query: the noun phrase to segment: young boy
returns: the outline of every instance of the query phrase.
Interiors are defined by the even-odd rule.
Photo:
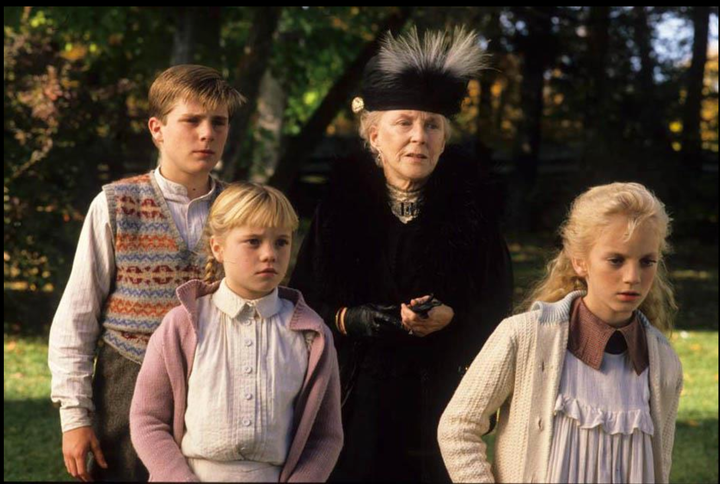
[[[201,239],[209,208],[221,189],[221,184],[209,174],[222,155],[228,133],[230,116],[242,105],[243,97],[213,69],[196,65],[178,65],[164,71],[151,86],[149,94],[149,129],[159,152],[159,167],[147,174],[111,183],[93,200],[82,230],[71,274],[51,327],[49,343],[49,364],[52,375],[51,399],[59,405],[63,435],[63,456],[68,473],[82,480],[148,480],[147,472],[132,447],[129,434],[129,409],[136,380],[149,338],[167,312],[176,305],[175,289],[185,281],[203,276],[205,263]],[[88,451],[94,455],[90,470],[85,467]]]

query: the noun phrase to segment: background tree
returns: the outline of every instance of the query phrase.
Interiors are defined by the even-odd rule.
[[[4,260],[6,321],[31,321],[18,313],[24,311],[46,325],[68,276],[81,224],[88,205],[104,183],[156,167],[157,153],[147,133],[147,91],[157,73],[178,62],[202,63],[219,69],[250,100],[233,121],[220,176],[228,181],[249,178],[270,182],[288,191],[302,215],[308,217],[324,189],[331,158],[356,147],[357,133],[349,102],[357,91],[363,68],[387,30],[399,32],[413,24],[421,29],[447,29],[461,24],[477,30],[491,57],[491,68],[470,84],[470,94],[456,120],[453,140],[481,159],[485,174],[495,177],[497,193],[508,193],[506,229],[521,234],[553,231],[573,196],[590,184],[630,178],[647,183],[673,208],[677,236],[701,237],[711,243],[717,241],[718,66],[717,68],[717,10],[717,7],[384,7],[5,7]],[[495,191],[488,191],[500,213],[506,203]]]

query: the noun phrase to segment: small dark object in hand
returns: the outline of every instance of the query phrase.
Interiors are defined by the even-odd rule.
[[[424,303],[414,305],[409,307],[412,311],[419,315],[423,318],[427,318],[430,310],[435,307],[442,305],[442,302],[435,298],[433,294],[430,294],[429,298]]]

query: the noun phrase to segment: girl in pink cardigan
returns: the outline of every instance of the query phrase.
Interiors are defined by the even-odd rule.
[[[331,334],[319,316],[306,305],[298,291],[278,286],[288,268],[293,230],[297,228],[298,218],[288,200],[278,190],[257,184],[245,183],[227,187],[211,208],[206,231],[209,256],[205,281],[193,280],[177,288],[180,305],[168,313],[152,337],[137,382],[130,412],[131,438],[136,451],[150,473],[150,481],[220,481],[255,482],[326,481],[335,464],[343,442],[340,412],[338,364]]]

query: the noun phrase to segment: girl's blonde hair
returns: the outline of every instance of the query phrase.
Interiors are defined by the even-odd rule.
[[[222,278],[223,274],[222,266],[214,257],[211,249],[210,240],[213,236],[222,240],[232,229],[243,226],[283,228],[293,231],[298,228],[298,217],[290,202],[283,193],[273,187],[251,182],[229,184],[217,198],[211,207],[204,233],[207,259],[204,281],[210,283]]]
[[[663,331],[669,331],[677,308],[672,287],[669,282],[663,255],[671,250],[667,240],[671,230],[670,225],[671,219],[667,213],[663,204],[649,189],[638,183],[614,183],[591,188],[576,198],[571,207],[567,218],[560,228],[563,247],[552,261],[548,264],[545,277],[532,288],[530,294],[521,305],[521,309],[528,310],[534,301],[554,302],[561,299],[573,290],[587,290],[587,285],[584,279],[576,274],[571,262],[572,258],[583,258],[588,255],[600,231],[609,224],[614,216],[621,215],[628,217],[628,228],[626,239],[630,238],[637,227],[645,223],[652,223],[660,241],[658,266],[655,278],[648,295],[639,308],[655,327]]]

